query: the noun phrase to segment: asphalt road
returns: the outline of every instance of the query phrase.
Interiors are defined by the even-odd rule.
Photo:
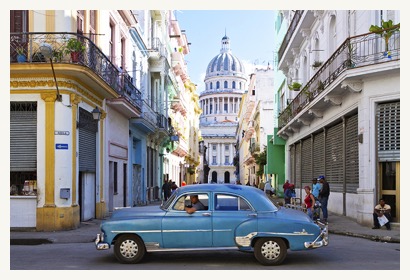
[[[389,270],[398,270],[403,269],[400,264],[400,244],[371,241],[366,239],[339,235],[330,235],[330,246],[309,251],[294,252],[288,251],[287,257],[282,265],[269,267],[260,265],[251,253],[246,253],[235,251],[212,252],[208,251],[196,252],[159,252],[147,254],[141,263],[132,265],[125,265],[117,262],[112,249],[104,251],[97,251],[93,243],[46,244],[38,245],[10,245],[10,270],[139,270],[157,270],[156,275],[164,270],[256,270],[260,271],[279,270],[368,270],[378,271],[379,275]],[[30,279],[37,279],[34,273]],[[43,279],[41,273],[38,279]]]

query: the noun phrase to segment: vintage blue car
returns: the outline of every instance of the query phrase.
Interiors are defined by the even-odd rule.
[[[285,259],[288,249],[296,251],[313,249],[328,245],[328,233],[327,224],[313,221],[302,211],[277,206],[266,196],[264,192],[256,188],[242,185],[218,184],[198,184],[185,186],[176,190],[163,205],[154,207],[142,207],[124,208],[114,211],[110,219],[102,222],[101,227],[102,234],[98,234],[95,242],[97,250],[105,250],[113,246],[116,258],[122,263],[139,263],[147,252],[162,251],[222,250],[232,249],[253,252],[256,259],[263,265],[278,265]],[[203,207],[195,211],[190,208],[192,203],[191,198],[197,196]]]

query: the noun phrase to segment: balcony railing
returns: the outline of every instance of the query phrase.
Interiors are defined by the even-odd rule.
[[[28,33],[10,33],[10,63],[15,63],[20,62],[19,54],[24,55],[23,63],[50,63],[49,62],[39,48],[46,45],[52,48],[51,58],[54,63],[59,63],[78,64],[87,67],[108,84],[114,90],[121,96],[122,96],[136,108],[141,110],[141,93],[133,83],[132,79],[127,73],[122,73],[98,47],[88,38],[82,35],[74,33],[47,33],[32,32]],[[85,50],[79,53],[78,61],[71,58],[67,50],[67,43],[72,38],[76,39],[81,42]]]
[[[291,40],[292,36],[294,33],[302,16],[304,11],[302,10],[296,10],[289,27],[285,36],[283,40],[280,48],[278,52],[278,58],[280,62],[286,49]]]
[[[283,128],[290,121],[311,102],[317,98],[321,92],[327,88],[344,72],[349,69],[390,62],[396,60],[400,60],[400,32],[396,31],[390,39],[388,46],[388,52],[385,51],[385,43],[384,38],[379,35],[374,33],[370,33],[348,38],[322,66],[300,91],[300,92],[280,114],[278,121],[279,129]]]

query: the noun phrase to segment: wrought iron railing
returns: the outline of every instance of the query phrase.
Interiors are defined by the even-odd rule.
[[[283,128],[290,121],[311,102],[324,90],[330,86],[342,73],[349,69],[382,63],[387,63],[396,60],[400,60],[400,32],[396,31],[389,40],[388,51],[386,51],[385,42],[384,38],[379,35],[374,33],[370,33],[348,38],[320,68],[308,82],[301,88],[300,92],[279,115],[278,122],[279,129]]]
[[[104,53],[87,37],[76,33],[56,33],[50,32],[46,33],[34,32],[28,33],[10,33],[10,63],[15,63],[19,62],[26,63],[50,63],[49,58],[55,63],[60,63],[79,64],[90,69],[103,80],[120,95],[122,96],[136,108],[141,110],[141,93],[133,83],[132,79],[127,73],[116,67]],[[69,42],[74,39],[79,41],[83,51],[78,52],[78,57],[72,56],[68,47]],[[50,58],[46,57],[44,53],[44,47],[50,48]]]

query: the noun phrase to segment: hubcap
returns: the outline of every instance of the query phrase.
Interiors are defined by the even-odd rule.
[[[120,248],[121,255],[122,255],[127,258],[132,258],[136,256],[138,252],[138,246],[135,241],[130,240],[126,240],[122,242]]]
[[[280,247],[276,242],[272,241],[267,241],[262,245],[261,252],[263,256],[267,259],[272,260],[277,258],[280,254]]]

